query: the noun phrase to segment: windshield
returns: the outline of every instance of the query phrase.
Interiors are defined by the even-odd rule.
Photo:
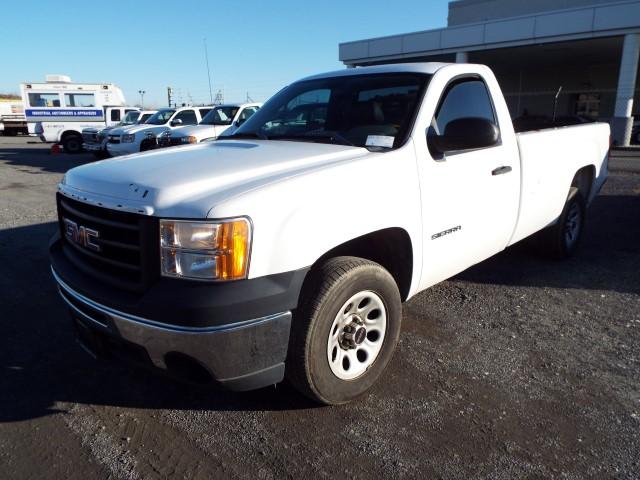
[[[160,110],[154,114],[145,122],[146,124],[161,125],[165,124],[171,117],[175,113],[175,109],[164,109]]]
[[[138,118],[140,114],[140,112],[136,111],[131,111],[126,114],[121,123],[123,125],[131,125],[136,123]]]
[[[257,137],[262,139],[322,142],[365,147],[375,150],[397,148],[405,142],[430,76],[412,73],[395,73],[334,77],[298,82],[284,89],[273,97],[229,138]]]
[[[137,124],[142,124],[147,123],[147,120],[154,114],[148,113],[144,113],[146,114],[142,114],[138,119]]]
[[[233,119],[236,115],[238,111],[239,107],[235,106],[221,106],[213,109],[207,113],[200,123],[202,125],[230,125]]]

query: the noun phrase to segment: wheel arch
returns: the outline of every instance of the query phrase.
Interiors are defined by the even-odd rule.
[[[590,201],[593,186],[595,181],[596,169],[594,165],[588,165],[579,169],[574,176],[570,187],[576,187],[582,194],[586,202]]]
[[[82,134],[79,131],[71,129],[67,129],[62,131],[59,135],[58,142],[62,142],[67,138],[71,136],[77,136],[81,138],[82,138]]]
[[[412,241],[408,232],[401,227],[392,227],[368,233],[345,242],[332,248],[317,259],[311,267],[311,269],[331,258],[342,256],[349,256],[363,258],[377,263],[387,269],[396,282],[403,302],[408,298],[412,282],[414,257]]]

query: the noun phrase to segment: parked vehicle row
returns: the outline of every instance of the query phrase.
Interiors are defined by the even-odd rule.
[[[159,135],[166,131],[189,125],[197,125],[213,107],[183,107],[179,108],[161,108],[143,124],[115,128],[108,133],[107,150],[111,156],[120,156],[144,151],[157,148]]]
[[[190,380],[214,382],[239,391],[275,384],[286,378],[302,393],[323,404],[349,403],[368,390],[381,376],[391,358],[400,335],[403,301],[534,234],[551,256],[563,259],[577,250],[583,232],[587,208],[606,180],[610,125],[597,122],[516,134],[498,81],[488,67],[469,64],[411,63],[347,69],[306,78],[287,86],[224,139],[190,145],[130,156],[126,161],[106,161],[83,165],[67,172],[58,188],[59,231],[50,244],[51,268],[63,300],[68,306],[81,343],[93,353],[115,352]],[[108,146],[143,143],[148,124],[113,129]],[[171,142],[180,125],[170,123],[181,110],[163,109],[157,112],[151,128],[171,129]],[[184,129],[187,137],[200,135]]]
[[[217,139],[222,133],[231,133],[261,107],[260,103],[240,104],[230,104],[202,107],[187,106],[161,109],[151,115],[139,114],[140,108],[127,106],[122,91],[114,84],[99,84],[73,83],[69,77],[62,75],[47,75],[44,83],[21,83],[21,91],[29,133],[35,134],[44,142],[61,143],[67,153],[76,153],[84,149],[94,153],[96,157],[120,156],[156,148],[188,144]]]
[[[210,111],[197,125],[189,126],[163,132],[159,137],[159,146],[163,147],[174,146],[197,143],[214,140],[223,135],[228,135],[232,133],[255,113],[259,110],[262,105],[261,103],[249,103],[245,104],[228,104],[217,106]]]
[[[134,110],[127,113],[121,122],[114,126],[103,128],[90,127],[82,130],[83,146],[84,150],[91,152],[98,158],[107,158],[110,156],[107,150],[108,133],[115,128],[145,123],[156,111],[154,110]]]

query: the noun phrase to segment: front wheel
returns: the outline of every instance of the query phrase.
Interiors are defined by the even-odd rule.
[[[329,405],[346,403],[363,394],[376,382],[391,359],[399,337],[402,313],[401,300],[397,285],[389,272],[377,263],[354,257],[335,257],[311,271],[309,280],[305,283],[300,306],[293,319],[286,370],[287,377],[295,388],[315,401]]]

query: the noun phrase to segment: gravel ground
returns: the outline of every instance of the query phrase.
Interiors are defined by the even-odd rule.
[[[592,207],[583,247],[575,259],[558,263],[538,257],[521,244],[419,295],[405,305],[403,331],[397,353],[379,385],[367,397],[349,406],[317,408],[283,384],[254,392],[239,394],[186,385],[120,364],[93,361],[74,342],[70,325],[47,268],[47,242],[55,229],[54,187],[67,169],[90,160],[89,155],[50,155],[47,147],[19,138],[0,138],[0,430],[0,478],[203,478],[398,477],[417,478],[640,478],[640,167],[627,157],[620,164],[613,160],[611,178]]]

